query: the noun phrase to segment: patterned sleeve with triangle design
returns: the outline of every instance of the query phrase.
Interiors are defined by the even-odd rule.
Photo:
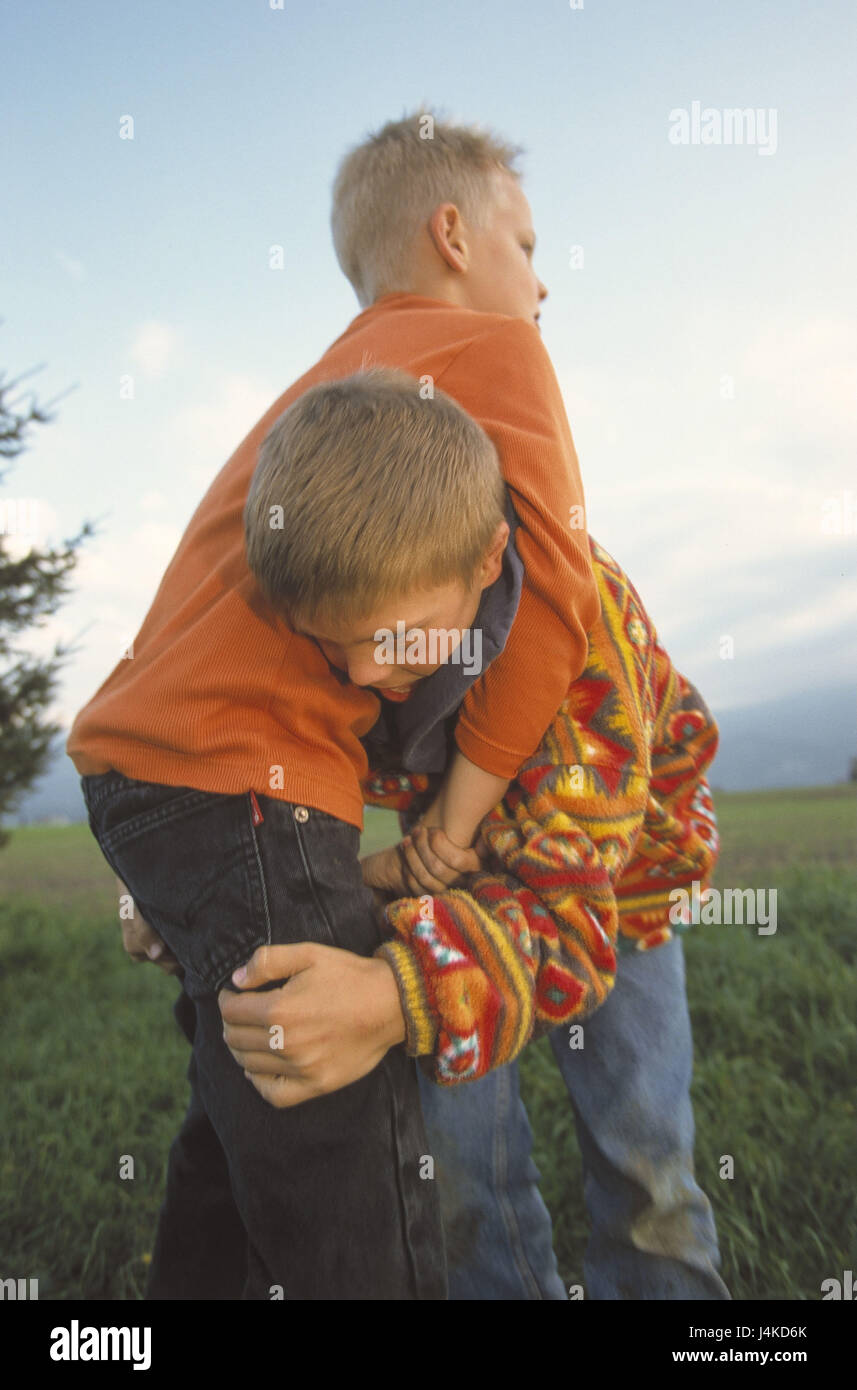
[[[505,798],[482,823],[490,854],[485,870],[442,894],[396,900],[386,910],[393,937],[376,950],[395,973],[406,1024],[406,1046],[432,1080],[444,1086],[474,1080],[515,1059],[530,1040],[564,1022],[580,1021],[603,1004],[614,984],[619,946],[649,948],[669,940],[669,891],[711,874],[718,842],[704,774],[717,748],[717,728],[695,689],[673,668],[632,585],[609,555],[592,541],[592,548],[602,605],[601,619],[590,631],[589,658],[532,758],[520,769]],[[367,800],[384,802],[382,780],[369,778],[363,789]],[[406,804],[405,778],[396,779],[396,805]]]

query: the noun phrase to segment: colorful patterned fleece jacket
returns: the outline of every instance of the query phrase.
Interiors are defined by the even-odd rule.
[[[718,835],[706,772],[717,750],[718,730],[698,691],[674,668],[631,582],[607,552],[589,538],[602,612],[589,634],[589,657],[583,673],[574,681],[535,754],[520,768],[504,799],[482,824],[490,854],[483,870],[442,894],[396,900],[385,912],[392,936],[374,953],[388,962],[396,977],[406,1023],[406,1047],[433,1081],[446,1086],[477,1079],[516,1058],[529,1041],[562,1023],[581,1021],[604,1002],[614,984],[618,950],[654,948],[671,939],[670,891],[708,881],[717,858]],[[404,811],[430,787],[427,775],[371,772],[362,784],[365,802]]]

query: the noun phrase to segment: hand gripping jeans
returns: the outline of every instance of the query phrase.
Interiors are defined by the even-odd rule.
[[[583,1022],[583,1048],[571,1050],[568,1024],[556,1028],[548,1037],[573,1106],[584,1171],[584,1197],[591,1230],[582,1268],[586,1297],[601,1300],[719,1300],[731,1297],[718,1272],[720,1258],[711,1204],[694,1179],[694,1124],[689,1090],[692,1072],[692,1038],[686,998],[682,942],[678,938],[651,951],[620,953],[615,986],[602,1007]],[[450,1300],[567,1298],[551,1245],[549,1218],[538,1190],[539,1173],[531,1157],[532,1134],[519,1092],[517,1063],[477,1081],[446,1089],[420,1076],[420,1088],[446,1228]]]
[[[321,811],[258,795],[256,816],[251,794],[227,796],[136,781],[112,772],[81,779],[91,827],[109,864],[126,885],[144,919],[163,938],[186,972],[176,1014],[192,1044],[189,1109],[170,1154],[167,1183],[146,1295],[153,1299],[242,1298],[331,1299],[446,1299],[447,1293],[443,1231],[436,1185],[420,1176],[423,1156],[430,1153],[422,1119],[415,1063],[399,1044],[369,1075],[334,1093],[279,1111],[262,1099],[226,1049],[216,993],[261,944],[316,942],[369,956],[381,940],[371,894],[363,885],[358,858],[359,832]]]

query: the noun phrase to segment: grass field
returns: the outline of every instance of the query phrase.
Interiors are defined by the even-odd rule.
[[[717,796],[723,843],[717,885],[778,889],[778,931],[765,938],[749,927],[693,927],[684,940],[694,1039],[697,1176],[714,1204],[723,1257],[723,1275],[735,1299],[819,1299],[821,1281],[855,1266],[854,1106],[857,909],[857,788],[845,787]],[[177,985],[154,969],[129,965],[121,949],[112,879],[86,826],[17,829],[0,856],[0,995],[6,1068],[0,1143],[0,1277],[38,1277],[40,1298],[134,1299],[141,1295],[161,1195],[167,1149],[185,1108],[187,1049],[169,1010]],[[555,1246],[565,1283],[581,1283],[586,1221],[572,1111],[545,1039],[523,1054],[522,1077],[546,1199],[554,1219]],[[394,817],[370,813],[363,848],[374,848],[396,837]],[[135,1157],[135,1181],[121,1181],[118,1162],[125,1153]],[[735,1178],[718,1176],[722,1154],[735,1156]]]

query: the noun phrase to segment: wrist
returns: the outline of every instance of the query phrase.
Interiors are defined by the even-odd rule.
[[[393,846],[364,857],[360,862],[364,884],[370,888],[375,895],[377,904],[379,894],[385,895],[387,900],[401,895],[402,889],[401,876],[402,872],[400,855],[397,847]]]
[[[379,1022],[379,1028],[383,1042],[389,1048],[406,1041],[407,1032],[396,977],[390,965],[383,958],[373,957],[368,963],[372,968],[376,978],[375,989]]]

